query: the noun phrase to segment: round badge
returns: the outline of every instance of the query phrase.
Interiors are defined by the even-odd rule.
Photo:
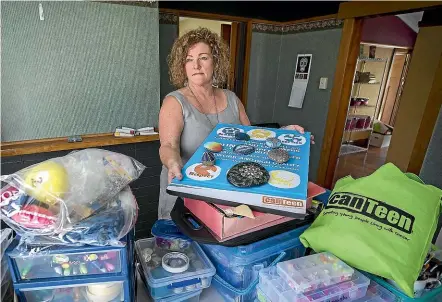
[[[243,162],[235,165],[228,171],[227,176],[228,181],[233,185],[237,187],[250,187],[259,186],[264,184],[268,182],[270,176],[268,172],[264,167],[257,163],[253,162]]]
[[[235,134],[238,132],[245,132],[242,129],[234,127],[224,127],[217,130],[217,135],[220,137],[227,138],[231,138],[229,139],[235,138]]]
[[[274,170],[269,173],[270,175],[270,179],[268,183],[273,186],[279,188],[287,189],[288,188],[293,188],[297,187],[300,183],[300,179],[299,175],[288,171],[282,170]]]
[[[185,172],[186,176],[194,180],[202,181],[206,181],[215,179],[216,178],[220,175],[221,169],[220,167],[215,165],[209,166],[205,165],[201,163],[197,163],[188,167]]]
[[[235,139],[239,140],[243,140],[246,141],[250,140],[250,136],[246,133],[240,132],[236,132],[235,135]]]
[[[208,166],[213,166],[215,163],[215,158],[214,154],[211,151],[207,151],[203,153],[201,161],[202,164]]]
[[[241,145],[237,145],[233,148],[233,152],[243,155],[247,155],[251,154],[255,152],[255,147],[248,145],[243,144]]]
[[[216,142],[208,142],[204,144],[204,148],[212,152],[216,152],[214,153],[221,152],[223,150],[223,146],[220,143]]]
[[[287,162],[289,159],[289,155],[287,151],[281,148],[276,148],[278,149],[273,149],[268,152],[268,157],[272,160],[280,164]]]
[[[271,148],[277,148],[281,146],[281,141],[278,139],[274,137],[270,137],[272,138],[267,138],[266,141],[266,145]]]
[[[278,138],[282,143],[283,144],[293,146],[300,146],[305,144],[306,142],[306,138],[303,136],[295,134],[283,134],[278,137]]]
[[[260,141],[264,141],[269,138],[272,137],[276,137],[276,133],[272,131],[264,129],[254,129],[247,132],[251,139]]]

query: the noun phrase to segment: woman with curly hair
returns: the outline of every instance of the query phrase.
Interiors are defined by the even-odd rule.
[[[227,81],[229,68],[228,47],[220,37],[205,27],[190,31],[175,41],[168,57],[169,73],[171,83],[179,89],[168,94],[163,101],[159,116],[160,156],[163,166],[160,183],[160,193],[158,215],[159,219],[170,219],[170,213],[177,198],[166,193],[166,188],[173,178],[182,179],[181,169],[208,135],[218,123],[224,123],[250,125],[249,119],[242,104],[236,95],[230,90],[218,88]],[[303,132],[303,127],[292,125],[287,128]]]

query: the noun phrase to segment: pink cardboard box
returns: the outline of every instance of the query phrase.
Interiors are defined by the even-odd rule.
[[[218,241],[225,241],[248,233],[253,232],[272,226],[286,222],[294,219],[294,218],[276,215],[274,214],[252,211],[256,219],[252,219],[247,217],[227,217],[223,211],[232,207],[223,205],[207,203],[199,200],[184,198],[184,203],[186,207],[194,215],[208,228]],[[307,208],[311,207],[311,202],[314,197],[325,192],[325,189],[309,181],[308,188]]]

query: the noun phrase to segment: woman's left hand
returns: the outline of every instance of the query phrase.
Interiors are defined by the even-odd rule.
[[[295,130],[301,133],[302,135],[305,132],[303,127],[298,125],[290,125],[282,127],[282,129],[293,130]],[[315,136],[311,135],[311,140],[310,138],[311,144],[315,144],[314,137]]]

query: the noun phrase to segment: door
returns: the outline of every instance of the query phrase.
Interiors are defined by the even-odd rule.
[[[390,72],[390,77],[387,84],[386,91],[383,108],[380,120],[384,123],[388,124],[392,126],[393,114],[396,102],[399,89],[401,85],[403,72],[407,56],[407,52],[395,50],[391,67]]]

